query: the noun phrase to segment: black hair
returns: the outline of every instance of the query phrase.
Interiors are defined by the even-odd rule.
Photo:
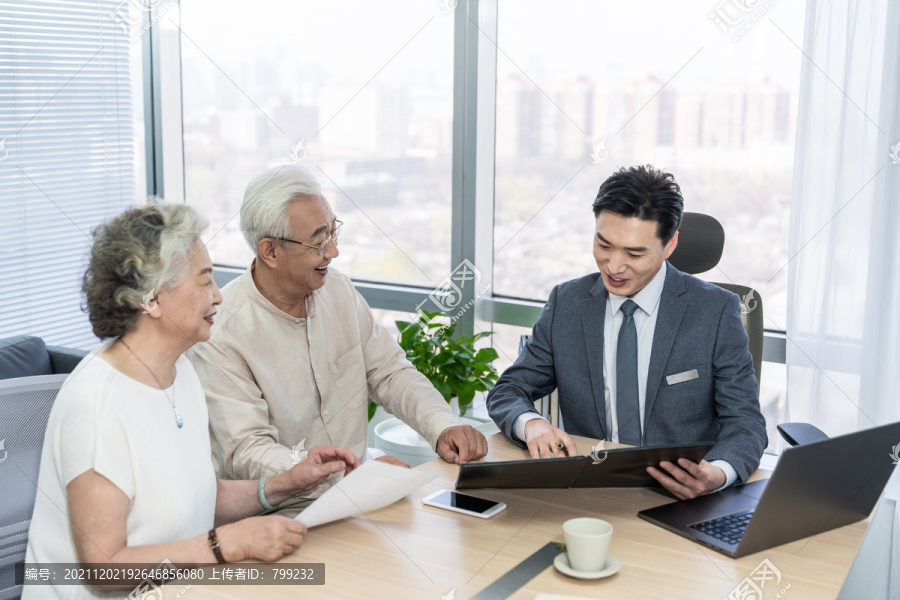
[[[602,210],[608,210],[624,217],[634,217],[644,220],[657,222],[657,236],[665,245],[674,236],[681,224],[684,206],[681,190],[671,173],[658,170],[650,165],[621,168],[602,183],[593,204],[593,212],[596,219]]]

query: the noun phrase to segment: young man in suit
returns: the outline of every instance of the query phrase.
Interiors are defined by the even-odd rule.
[[[488,412],[504,433],[538,459],[578,454],[568,433],[551,425],[536,412],[532,402],[557,389],[562,420],[569,433],[635,445],[715,442],[705,458],[696,464],[685,459],[648,468],[649,473],[678,498],[691,498],[745,480],[758,467],[767,439],[747,337],[740,318],[739,296],[679,271],[666,262],[676,246],[684,207],[681,191],[673,176],[647,165],[620,169],[602,184],[592,207],[596,223],[593,253],[600,271],[556,286],[533,329],[533,336],[514,364],[505,371],[487,398]]]

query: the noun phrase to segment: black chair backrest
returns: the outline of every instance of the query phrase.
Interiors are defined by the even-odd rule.
[[[683,217],[679,232],[678,244],[667,261],[680,271],[694,275],[708,271],[714,268],[720,260],[724,249],[725,234],[722,225],[714,218],[706,214],[686,212]]]
[[[51,360],[44,341],[40,337],[21,335],[0,340],[0,379],[45,375],[52,374]]]

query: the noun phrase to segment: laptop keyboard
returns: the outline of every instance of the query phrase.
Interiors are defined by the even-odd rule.
[[[691,525],[690,527],[726,543],[731,544],[736,544],[740,541],[753,514],[753,511],[733,514],[702,522]]]

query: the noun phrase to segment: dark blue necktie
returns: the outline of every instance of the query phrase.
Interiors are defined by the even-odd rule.
[[[624,317],[618,336],[616,375],[616,403],[618,430],[618,442],[636,446],[641,446],[641,429],[639,403],[637,364],[637,335],[633,315],[638,306],[633,300],[626,300],[621,307]]]

